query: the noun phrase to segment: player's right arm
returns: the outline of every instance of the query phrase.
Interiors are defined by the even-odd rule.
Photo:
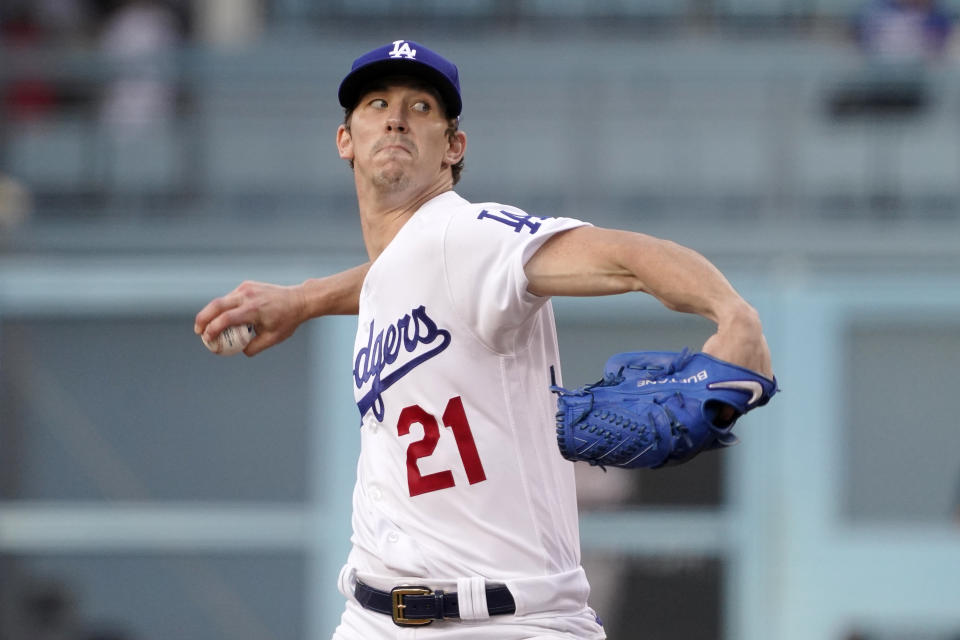
[[[245,355],[252,356],[286,339],[306,320],[327,315],[352,315],[359,312],[359,292],[370,266],[369,262],[330,276],[308,280],[298,285],[288,286],[249,281],[243,283],[226,295],[212,300],[196,315],[194,331],[206,340],[212,341],[228,326],[253,324],[257,334],[244,351]]]

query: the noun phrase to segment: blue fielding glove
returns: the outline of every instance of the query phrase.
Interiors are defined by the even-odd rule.
[[[568,460],[585,461],[593,465],[629,468],[652,468],[685,462],[702,451],[729,446],[738,442],[731,430],[739,416],[767,403],[778,390],[776,382],[752,371],[702,353],[691,353],[685,349],[681,352],[627,352],[614,355],[606,363],[602,381],[571,391],[554,385],[551,390],[558,394],[557,437],[561,453]]]

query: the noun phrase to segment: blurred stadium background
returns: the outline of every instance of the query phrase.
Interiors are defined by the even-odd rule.
[[[282,345],[252,360],[213,358],[192,333],[193,314],[246,278],[292,284],[364,261],[349,170],[335,155],[336,86],[356,54],[397,38],[423,41],[457,61],[461,69],[469,147],[461,192],[467,199],[511,202],[535,214],[564,214],[671,238],[707,254],[761,311],[784,395],[740,424],[741,445],[676,469],[632,474],[580,469],[584,564],[594,584],[593,604],[616,640],[954,640],[960,636],[960,437],[956,414],[956,364],[960,359],[960,62],[951,28],[960,4],[902,6],[853,0],[142,0],[2,0],[0,24],[0,640],[312,640],[329,637],[343,605],[334,581],[346,554],[358,427],[349,382],[353,321],[340,317],[311,323]],[[699,347],[711,327],[639,297],[556,301],[567,384],[594,381],[606,354],[625,349]]]

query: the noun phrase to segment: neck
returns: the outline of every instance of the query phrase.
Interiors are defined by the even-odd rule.
[[[369,258],[372,262],[379,256],[407,221],[427,202],[437,196],[452,189],[452,181],[446,180],[415,193],[393,192],[362,188],[358,181],[357,190],[361,227]]]

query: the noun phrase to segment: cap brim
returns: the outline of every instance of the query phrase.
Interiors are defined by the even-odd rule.
[[[341,83],[338,93],[339,102],[344,108],[351,109],[355,107],[365,87],[379,78],[394,75],[403,75],[416,77],[424,80],[437,90],[443,100],[448,117],[458,117],[463,107],[459,94],[448,78],[438,71],[429,66],[415,60],[401,59],[376,61],[353,70]]]

